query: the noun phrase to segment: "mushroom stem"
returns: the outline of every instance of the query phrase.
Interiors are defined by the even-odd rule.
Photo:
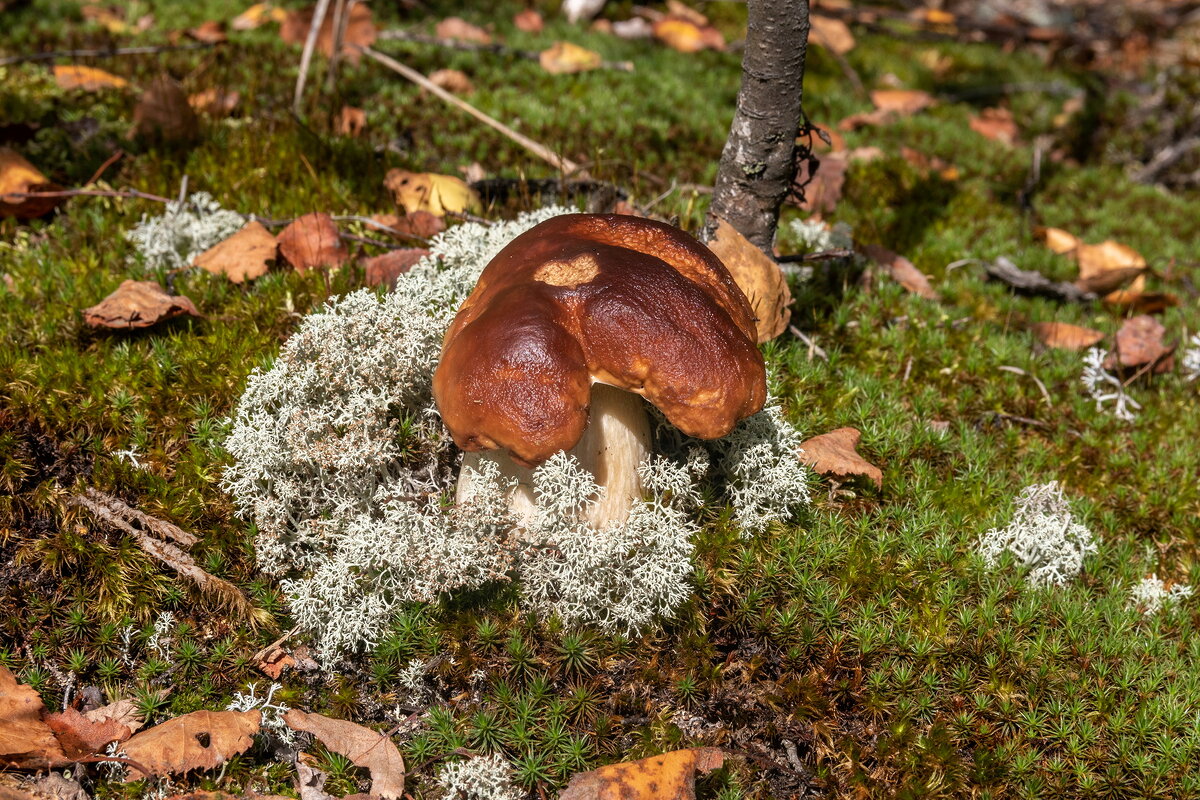
[[[587,521],[598,530],[625,521],[633,504],[641,498],[642,490],[638,467],[649,455],[650,435],[649,419],[642,397],[604,384],[594,383],[590,398],[589,424],[580,440],[570,452],[593,477],[603,493],[587,514]],[[514,479],[516,483],[509,496],[510,510],[520,526],[527,527],[533,520],[536,510],[532,476],[533,470],[515,463],[505,450],[465,452],[456,493],[456,501],[462,503],[473,495],[473,483],[467,476],[467,467],[476,467],[486,459],[498,463],[502,479]]]

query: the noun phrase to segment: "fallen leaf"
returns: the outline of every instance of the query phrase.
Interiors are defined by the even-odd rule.
[[[800,159],[795,184],[803,187],[803,201],[798,204],[800,208],[814,212],[829,213],[834,211],[841,196],[851,159],[847,152],[832,152],[820,157],[815,176],[811,172],[811,162],[807,159]]]
[[[258,3],[251,6],[232,20],[230,28],[239,31],[255,29],[269,22],[282,23],[287,17],[287,10],[266,3]]]
[[[705,774],[722,766],[724,755],[720,748],[703,747],[675,751],[635,761],[609,765],[574,775],[568,786],[559,796],[559,800],[695,800],[695,776],[697,772]]]
[[[1006,108],[988,108],[981,111],[979,115],[972,115],[969,119],[969,125],[971,129],[989,139],[1011,146],[1016,143],[1019,131],[1011,111]]]
[[[81,14],[84,19],[102,26],[110,33],[117,34],[131,33],[132,29],[123,16],[113,9],[95,4],[86,4],[80,7]]]
[[[1176,347],[1164,345],[1162,340],[1166,331],[1165,327],[1152,317],[1147,315],[1140,315],[1126,320],[1115,336],[1117,348],[1108,354],[1104,362],[1105,369],[1112,370],[1116,368],[1133,370],[1154,365],[1153,369],[1154,373],[1160,373],[1172,367],[1174,363],[1166,363]]]
[[[711,26],[698,24],[693,20],[677,16],[669,15],[654,21],[652,27],[652,34],[658,41],[680,52],[689,53],[696,52],[706,49],[723,50],[725,46],[724,38],[720,32]]]
[[[230,711],[196,711],[167,721],[139,733],[124,743],[122,749],[129,758],[138,762],[154,775],[179,774],[198,769],[211,769],[221,765],[232,756],[243,752],[253,745],[253,735],[260,731],[261,712],[256,710],[242,712]],[[135,770],[130,770],[126,780],[136,780],[142,775]]]
[[[32,793],[29,797],[33,800],[91,800],[91,796],[81,785],[78,781],[59,772],[52,772],[36,780],[28,787]]]
[[[93,327],[103,327],[121,329],[144,328],[181,315],[201,316],[190,299],[183,295],[171,296],[155,281],[125,280],[117,289],[96,305],[83,310],[84,322]]]
[[[134,110],[134,134],[150,138],[159,138],[168,142],[187,142],[199,137],[199,120],[188,101],[188,97],[179,83],[167,74],[161,74],[147,86]]]
[[[371,219],[393,230],[385,232],[399,239],[428,239],[445,230],[446,226],[443,218],[426,211],[419,210],[402,216],[393,214],[373,215]]]
[[[1086,243],[1064,230],[1056,228],[1037,228],[1034,233],[1054,252],[1074,258],[1079,267],[1079,275],[1075,284],[1084,290],[1103,295],[1105,302],[1117,305],[1129,305],[1144,293],[1145,283],[1143,274],[1147,268],[1146,260],[1135,249],[1112,240],[1107,240],[1096,245]],[[1117,290],[1128,283],[1128,287],[1122,293]]]
[[[110,720],[125,726],[133,733],[137,732],[144,724],[144,718],[133,699],[123,699],[85,713],[85,717],[92,722],[103,723]]]
[[[1071,252],[1082,242],[1064,229],[1045,227],[1035,229],[1035,235],[1042,240],[1051,251],[1057,254],[1065,254]]]
[[[1053,321],[1033,323],[1031,330],[1039,341],[1048,347],[1075,351],[1082,350],[1093,346],[1101,341],[1105,335],[1099,331],[1067,323]]]
[[[225,32],[224,24],[218,21],[211,20],[204,22],[197,26],[186,31],[187,36],[199,42],[210,44],[218,44],[226,42],[228,38]]]
[[[468,165],[458,167],[459,172],[468,184],[472,184],[486,179],[487,175],[486,171],[480,163],[476,161]]]
[[[679,0],[667,0],[667,15],[676,17],[690,21],[699,26],[704,26],[709,24],[709,20],[702,12],[687,5]]]
[[[304,758],[297,758],[296,763],[297,780],[296,784],[299,800],[334,800],[336,799],[324,790],[328,777],[326,773],[308,764]]]
[[[541,14],[535,10],[527,7],[513,16],[513,24],[517,29],[527,33],[539,33],[543,30],[544,24]]]
[[[1079,265],[1079,280],[1088,280],[1104,273],[1130,269],[1144,270],[1147,266],[1144,258],[1132,248],[1111,240],[1107,240],[1096,245],[1081,243],[1075,248],[1075,257]]]
[[[365,271],[365,282],[367,286],[373,287],[385,285],[389,288],[394,288],[398,277],[407,272],[423,257],[429,254],[429,250],[420,248],[402,248],[363,260]]]
[[[840,477],[863,476],[868,478],[876,484],[877,488],[882,489],[882,474],[881,470],[863,459],[856,451],[861,435],[859,431],[852,427],[843,427],[822,435],[816,436],[802,443],[801,448],[800,460],[819,474]]]
[[[1117,290],[1103,297],[1105,303],[1144,314],[1160,313],[1168,308],[1178,306],[1180,302],[1178,296],[1165,292],[1147,292],[1135,290]]]
[[[256,661],[255,666],[273,680],[277,680],[288,668],[295,666],[296,662],[292,655],[282,647],[277,646],[266,649]]]
[[[396,203],[407,212],[425,211],[441,217],[449,213],[463,213],[478,209],[480,205],[479,196],[466,183],[457,177],[432,173],[414,173],[398,169],[391,169],[385,177],[384,184],[393,194]]]
[[[892,277],[908,291],[927,299],[936,300],[940,298],[933,288],[928,279],[910,260],[878,245],[868,245],[863,248],[864,253],[881,266],[887,269]]]
[[[63,711],[43,716],[43,720],[54,732],[61,748],[68,759],[75,760],[102,753],[111,742],[123,742],[133,734],[130,728],[112,719],[97,722],[89,719],[75,709],[69,707]]]
[[[69,763],[52,730],[42,719],[45,707],[38,693],[30,686],[19,684],[12,672],[5,667],[0,666],[0,765],[22,769],[42,769]]]
[[[341,56],[353,64],[358,64],[361,59],[361,51],[355,46],[369,46],[375,43],[377,33],[370,8],[364,3],[354,3],[344,29]],[[315,14],[315,5],[307,8],[289,11],[281,24],[280,35],[285,43],[304,46]],[[333,55],[334,39],[334,15],[331,11],[326,13],[317,37],[316,49],[328,58]]]
[[[954,181],[959,179],[959,173],[957,167],[949,164],[937,156],[930,156],[907,146],[901,146],[901,153],[902,157],[924,175],[934,170],[944,181]]]
[[[349,258],[349,254],[341,240],[337,226],[329,214],[316,212],[298,217],[280,232],[277,238],[280,254],[298,271],[321,267],[339,267]]]
[[[213,274],[224,275],[233,283],[241,283],[265,275],[271,262],[275,260],[278,246],[276,239],[259,221],[252,220],[240,230],[195,258],[194,264]]]
[[[483,44],[492,44],[492,35],[483,28],[472,24],[459,17],[449,17],[438,22],[435,31],[437,38],[442,39]]]
[[[744,237],[740,232],[725,220],[719,219],[713,238],[706,245],[722,261],[749,302],[753,310],[759,343],[770,341],[785,331],[790,320],[792,298],[788,284],[778,264]]]
[[[430,74],[428,78],[433,84],[453,94],[470,94],[475,90],[468,76],[463,71],[452,69],[439,69]]]
[[[367,120],[365,109],[348,106],[341,107],[335,120],[335,129],[338,135],[356,138],[360,136],[366,128]]]
[[[930,8],[924,8],[916,11],[917,16],[928,24],[940,26],[954,26],[956,19],[955,15],[949,12],[940,9]]]
[[[236,91],[217,88],[211,88],[189,95],[187,99],[189,105],[195,112],[215,117],[227,117],[235,110],[240,101],[240,93]]]
[[[56,83],[62,90],[70,90],[97,91],[110,88],[119,89],[128,87],[129,83],[124,79],[103,70],[86,66],[72,65],[54,65],[52,68]]]
[[[906,116],[911,115],[936,104],[936,99],[926,91],[907,89],[883,89],[870,92],[871,100],[878,110],[891,111]]]
[[[856,42],[852,33],[846,23],[839,19],[818,14],[809,14],[811,40],[831,51],[840,55],[844,55],[854,49]]]
[[[51,182],[32,164],[13,149],[0,146],[0,218],[13,217],[20,219],[32,219],[43,216],[62,203],[65,198],[51,197],[19,197],[14,195],[42,191],[57,191],[62,188]]]
[[[838,132],[834,129],[826,125],[813,125],[820,133],[815,134],[812,138],[812,147],[814,152],[839,152],[846,149],[846,145],[845,138]],[[820,134],[823,133],[829,140],[828,145]],[[804,143],[799,138],[797,143]]]
[[[552,74],[566,74],[592,70],[602,65],[602,57],[597,53],[569,42],[559,41],[539,54],[539,62],[544,70]]]
[[[343,720],[334,719],[318,714],[292,709],[285,713],[284,720],[294,730],[311,733],[329,749],[349,758],[355,765],[369,769],[372,780],[370,794],[385,798],[400,798],[404,792],[405,766],[401,754],[389,737],[359,725]]]
[[[1124,267],[1095,273],[1085,278],[1081,277],[1074,282],[1080,288],[1086,291],[1101,295],[1107,295],[1116,291],[1126,284],[1136,279],[1145,272],[1145,267]],[[1137,285],[1144,286],[1144,280]]]

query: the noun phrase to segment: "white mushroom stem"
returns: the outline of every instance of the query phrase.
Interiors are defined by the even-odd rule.
[[[591,474],[603,492],[587,515],[587,521],[597,530],[626,521],[633,503],[641,499],[642,489],[637,467],[648,457],[650,444],[650,425],[644,402],[640,396],[604,384],[594,383],[591,391],[589,424],[580,440],[569,453]],[[477,468],[484,459],[497,462],[503,479],[515,479],[517,483],[509,497],[510,509],[520,525],[526,527],[532,522],[536,509],[532,478],[533,470],[516,464],[504,450],[465,453],[455,500],[462,502],[470,498],[474,492],[466,472],[468,467]]]

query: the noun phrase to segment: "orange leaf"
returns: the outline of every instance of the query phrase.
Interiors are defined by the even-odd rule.
[[[339,232],[331,216],[325,213],[311,213],[297,218],[280,232],[277,238],[280,254],[296,269],[302,272],[310,268],[325,267],[340,267],[350,256],[341,240]]]
[[[231,22],[230,28],[238,31],[254,29],[268,22],[282,23],[287,18],[287,10],[273,6],[267,3],[255,3]]]
[[[215,117],[225,117],[230,115],[236,108],[240,101],[240,93],[236,91],[217,88],[211,88],[189,95],[187,99],[189,105],[195,112]]]
[[[868,245],[863,248],[866,255],[888,270],[890,275],[908,291],[927,299],[936,300],[940,298],[930,283],[928,278],[908,259],[878,245]]]
[[[14,150],[6,147],[0,147],[0,217],[14,217],[18,219],[33,219],[47,214],[66,198],[38,197],[20,197],[14,195],[42,191],[58,191],[61,187],[48,181],[38,169]]]
[[[364,260],[366,286],[374,287],[386,284],[390,288],[394,288],[399,276],[409,271],[420,259],[428,254],[430,250],[419,248],[401,248],[373,257]]]
[[[435,71],[428,76],[431,83],[453,94],[470,94],[475,90],[468,76],[463,71],[452,69],[440,69]]]
[[[1126,320],[1115,336],[1117,349],[1109,354],[1104,363],[1106,369],[1120,368],[1127,369],[1136,369],[1151,365],[1168,368],[1174,364],[1166,364],[1164,360],[1170,357],[1176,347],[1163,345],[1163,337],[1166,331],[1165,327],[1151,316],[1141,315]],[[1162,372],[1166,369],[1155,368],[1154,372]]]
[[[218,21],[209,20],[202,23],[198,26],[185,31],[190,38],[203,43],[212,44],[218,44],[226,42],[229,39],[225,33],[224,24]]]
[[[125,88],[129,86],[128,81],[103,70],[86,66],[68,65],[54,65],[52,69],[57,85],[64,90],[70,90],[79,89],[85,91],[97,91],[110,88]]]
[[[810,36],[814,42],[837,54],[842,55],[851,51],[857,45],[854,37],[847,24],[839,19],[818,14],[810,14],[809,18],[810,26]]]
[[[335,119],[335,130],[340,135],[355,138],[359,137],[365,129],[367,122],[366,111],[360,108],[348,106],[343,106]]]
[[[1003,108],[989,108],[984,110],[977,116],[970,116],[969,123],[971,129],[987,138],[998,141],[1010,146],[1015,145],[1018,134],[1018,128],[1015,122],[1011,111]]]
[[[406,769],[401,754],[389,737],[354,723],[296,709],[285,712],[284,721],[295,730],[314,734],[329,750],[342,754],[357,766],[370,770],[372,781],[370,794],[386,799],[403,796]]]
[[[154,775],[177,774],[199,769],[211,769],[221,765],[231,757],[250,748],[253,743],[253,735],[260,731],[261,711],[254,710],[245,712],[225,711],[197,711],[172,719],[139,733],[123,744],[122,749],[129,758],[138,762]],[[126,780],[136,780],[142,775],[135,770],[130,770]]]
[[[546,71],[552,74],[566,74],[592,70],[602,66],[602,57],[597,53],[569,42],[561,41],[554,43],[551,47],[539,53],[539,62]]]
[[[800,460],[819,474],[839,477],[864,476],[873,481],[880,490],[882,486],[882,474],[881,470],[863,459],[856,451],[861,435],[857,429],[850,427],[843,427],[828,433],[816,436],[802,443],[801,448]]]
[[[653,36],[667,46],[678,51],[687,53],[696,52],[706,49],[723,50],[725,46],[724,38],[716,29],[710,26],[697,24],[694,20],[675,16],[666,16],[655,21],[652,27]]]
[[[719,748],[703,747],[675,751],[635,761],[609,765],[573,776],[567,788],[559,796],[559,800],[695,800],[695,773],[707,773],[722,766],[724,755]]]
[[[1066,323],[1053,321],[1034,323],[1031,327],[1032,332],[1044,345],[1053,348],[1076,351],[1092,347],[1104,338],[1104,333],[1095,330]]]
[[[183,295],[171,296],[155,281],[143,281],[125,280],[116,290],[96,305],[83,310],[84,322],[93,327],[103,327],[121,329],[144,328],[181,315],[201,316],[190,299]]]
[[[361,51],[354,46],[371,46],[375,41],[377,34],[370,8],[363,3],[355,3],[352,8],[344,30],[341,56],[354,64],[358,64],[361,58]],[[281,24],[280,35],[284,42],[290,44],[303,45],[312,26],[315,10],[315,6],[303,9],[289,11]],[[334,44],[334,13],[326,13],[319,32],[316,45],[318,50],[328,58],[332,55]]]
[[[402,216],[394,214],[373,215],[371,219],[393,230],[385,232],[399,239],[427,239],[445,230],[446,225],[443,219],[427,211],[419,210]]]
[[[262,276],[268,271],[270,262],[276,258],[277,246],[276,238],[259,222],[251,221],[239,231],[196,257],[194,264],[213,274],[224,275],[233,283],[239,283]]]
[[[38,693],[31,687],[18,683],[13,673],[0,665],[0,765],[24,769],[40,769],[69,764],[52,730],[42,719],[45,707]]]
[[[1057,254],[1066,254],[1076,249],[1082,243],[1075,236],[1062,229],[1047,227],[1035,229],[1035,235],[1042,240],[1051,251]]]
[[[74,760],[102,753],[109,743],[127,740],[133,734],[129,727],[111,718],[98,722],[89,719],[75,709],[69,707],[62,712],[44,716],[45,723],[54,731],[59,743],[67,757]]]
[[[482,44],[492,44],[492,35],[481,27],[471,24],[459,17],[450,17],[440,21],[437,25],[435,30],[437,38]]]
[[[539,33],[543,30],[544,24],[542,16],[534,9],[526,8],[516,14],[513,18],[513,24],[517,29],[527,33]]]
[[[726,267],[750,303],[756,319],[757,338],[759,343],[769,341],[786,330],[791,315],[790,306],[792,298],[788,285],[778,264],[752,243],[724,219],[719,219],[713,238],[707,244]]]
[[[936,99],[925,91],[908,89],[886,89],[872,91],[870,95],[873,103],[878,110],[892,111],[905,116],[913,114],[936,104]]]

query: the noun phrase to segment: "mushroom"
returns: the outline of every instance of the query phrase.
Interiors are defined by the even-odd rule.
[[[656,406],[671,423],[690,436],[709,439],[725,436],[739,420],[760,410],[766,395],[764,362],[756,344],[755,322],[749,303],[719,259],[691,236],[670,225],[629,215],[571,214],[550,218],[514,239],[489,263],[447,331],[433,382],[433,394],[446,426],[465,455],[457,492],[460,502],[473,495],[466,468],[488,458],[498,462],[501,475],[518,481],[509,501],[516,518],[528,523],[534,512],[532,469],[559,451],[568,451],[594,476],[603,493],[587,515],[597,530],[623,521],[642,494],[637,466],[649,455],[651,431],[643,398]]]

